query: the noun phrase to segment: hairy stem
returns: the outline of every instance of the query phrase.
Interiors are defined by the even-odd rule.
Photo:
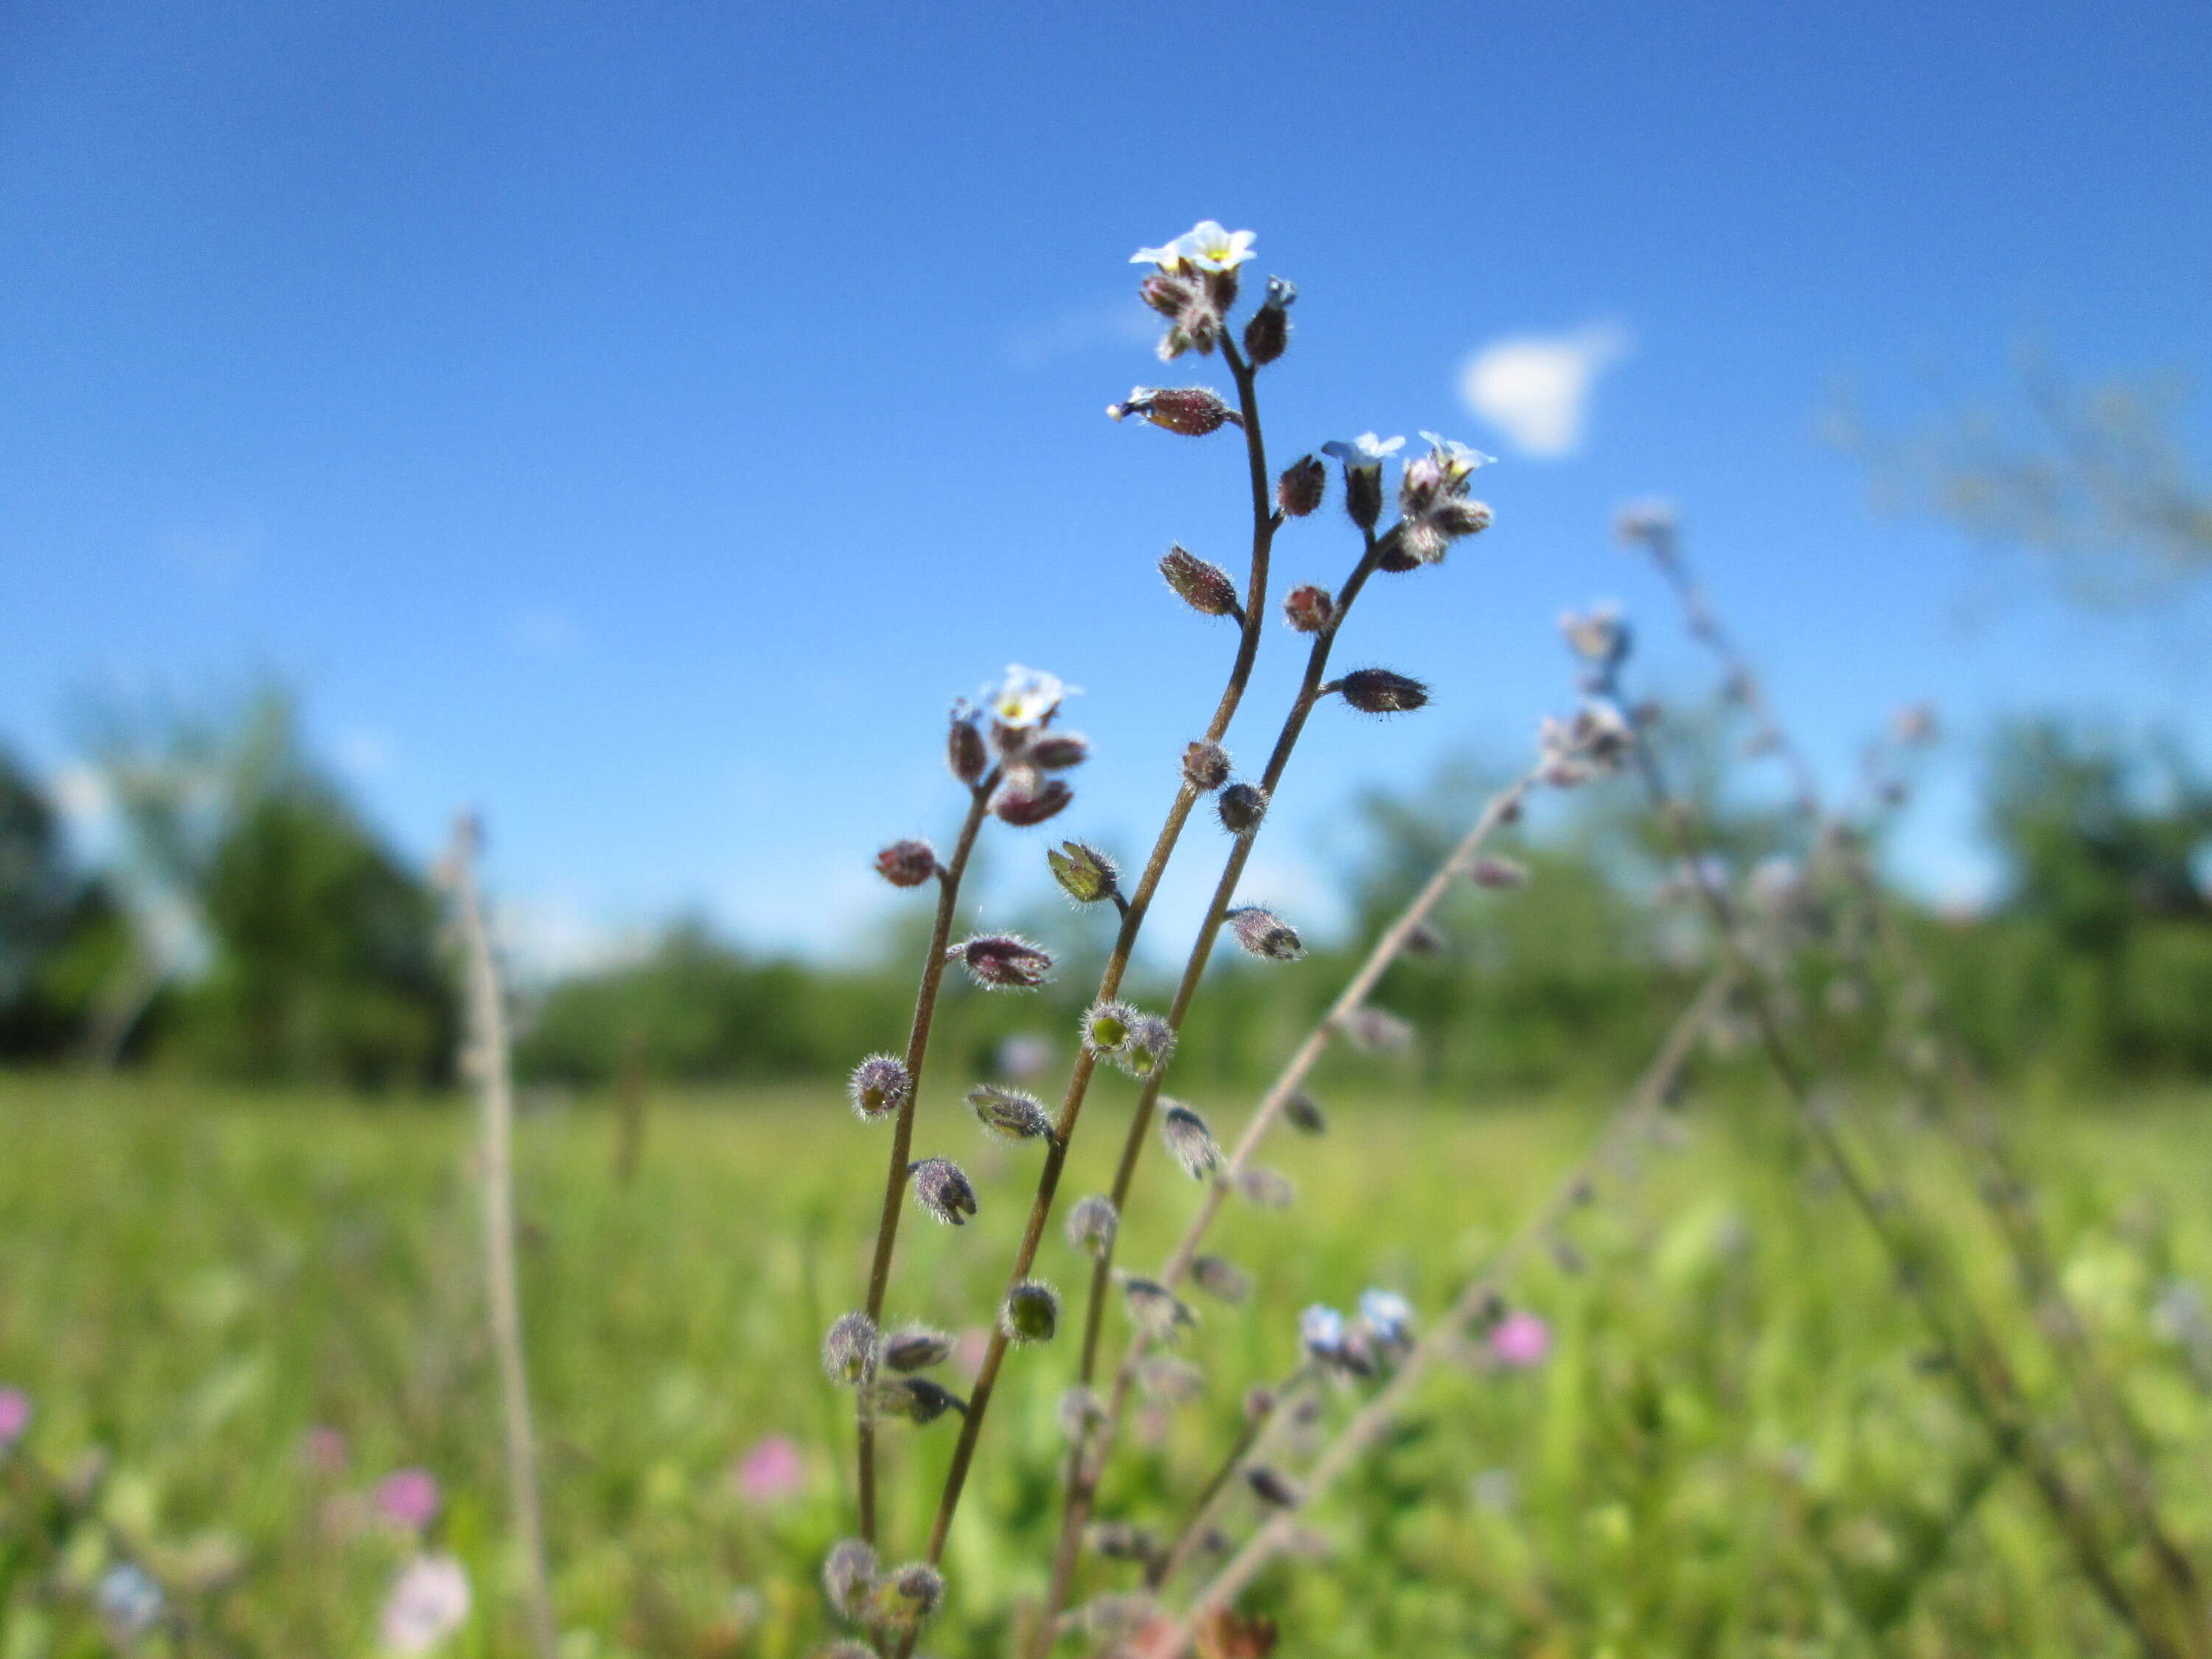
[[[556,1659],[558,1644],[545,1552],[537,1454],[526,1366],[516,1260],[512,1152],[514,1106],[509,1042],[504,998],[475,879],[477,830],[465,819],[457,830],[450,864],[465,959],[471,1066],[480,1100],[483,1130],[481,1154],[489,1333],[501,1388],[513,1518],[526,1562],[527,1607],[533,1649],[541,1659]]]

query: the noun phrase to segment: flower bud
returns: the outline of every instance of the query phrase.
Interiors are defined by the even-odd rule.
[[[1371,530],[1379,519],[1383,498],[1380,465],[1346,465],[1345,471],[1346,487],[1346,510],[1354,524],[1364,530]]]
[[[1036,734],[1023,747],[1022,758],[1026,765],[1042,771],[1065,770],[1082,763],[1088,758],[1091,745],[1086,736],[1073,731],[1048,731]]]
[[[1111,1250],[1118,1229],[1118,1210],[1110,1200],[1103,1195],[1095,1194],[1085,1197],[1071,1209],[1065,1224],[1067,1238],[1073,1246],[1097,1257],[1103,1257]]]
[[[1202,793],[1219,788],[1228,778],[1231,763],[1226,752],[1218,744],[1200,741],[1188,744],[1182,760],[1182,775],[1192,787]]]
[[[1203,615],[1242,617],[1236,586],[1224,570],[1176,544],[1160,558],[1158,568],[1167,585],[1194,611]]]
[[[878,1559],[874,1548],[863,1540],[849,1537],[835,1545],[824,1560],[822,1575],[824,1589],[832,1609],[842,1617],[856,1621],[865,1616],[866,1600],[875,1584]]]
[[[1530,875],[1526,867],[1513,861],[1497,858],[1486,857],[1478,860],[1469,871],[1469,879],[1478,887],[1494,890],[1515,888],[1527,884]]]
[[[1190,1176],[1202,1179],[1218,1167],[1223,1161],[1221,1151],[1203,1119],[1188,1106],[1169,1103],[1161,1117],[1161,1134],[1169,1152]]]
[[[989,758],[987,744],[978,726],[974,712],[963,702],[956,705],[948,733],[947,755],[949,768],[957,780],[973,788],[988,770]]]
[[[880,1363],[891,1371],[903,1373],[924,1370],[943,1364],[953,1352],[953,1339],[947,1334],[923,1324],[910,1324],[893,1332],[883,1338],[879,1352]]]
[[[1113,1057],[1115,1064],[1128,1075],[1140,1079],[1153,1075],[1165,1066],[1176,1047],[1176,1031],[1164,1017],[1140,1015],[1130,1026],[1127,1038]]]
[[[1296,1200],[1296,1188],[1291,1179],[1278,1171],[1248,1164],[1237,1172],[1235,1185],[1239,1194],[1260,1207],[1273,1210],[1288,1209]]]
[[[957,1165],[946,1159],[931,1158],[915,1162],[908,1166],[908,1175],[916,1200],[939,1222],[957,1227],[977,1212],[977,1201],[972,1185]]]
[[[1377,1054],[1402,1052],[1411,1047],[1414,1035],[1413,1027],[1401,1018],[1378,1007],[1365,1005],[1354,1011],[1344,1022],[1342,1029],[1353,1045],[1365,1052]]]
[[[1196,1322],[1189,1309],[1166,1287],[1152,1279],[1130,1275],[1122,1280],[1125,1299],[1131,1316],[1139,1325],[1155,1336],[1165,1337],[1183,1328]]]
[[[937,874],[939,867],[934,850],[926,840],[902,840],[885,847],[876,855],[875,868],[881,877],[896,887],[909,888],[923,884]]]
[[[1253,1285],[1250,1275],[1224,1258],[1212,1255],[1200,1255],[1191,1263],[1192,1278],[1200,1288],[1229,1305],[1241,1305],[1248,1297]]]
[[[1216,805],[1222,826],[1232,835],[1246,835],[1256,830],[1264,817],[1268,803],[1267,791],[1255,784],[1241,781],[1228,786],[1222,791]]]
[[[1293,1127],[1308,1135],[1319,1136],[1327,1131],[1327,1121],[1322,1108],[1310,1093],[1299,1090],[1285,1101],[1282,1109],[1284,1117]]]
[[[1212,391],[1200,387],[1158,389],[1136,387],[1124,402],[1109,406],[1109,416],[1119,422],[1133,415],[1170,431],[1189,436],[1206,436],[1226,424],[1242,425],[1242,417]]]
[[[1034,1097],[1018,1091],[987,1085],[973,1088],[966,1097],[983,1127],[989,1133],[1007,1140],[1053,1139],[1054,1130],[1051,1118]]]
[[[877,1345],[877,1326],[865,1313],[855,1311],[841,1316],[831,1326],[823,1340],[821,1357],[825,1371],[832,1382],[847,1386],[857,1385],[872,1374]]]
[[[1054,880],[1069,898],[1080,906],[1097,903],[1112,897],[1118,890],[1118,869],[1110,857],[1089,845],[1071,840],[1048,853],[1048,864]]]
[[[1248,321],[1243,337],[1247,355],[1255,365],[1265,365],[1279,359],[1286,349],[1289,327],[1287,308],[1296,299],[1296,287],[1284,279],[1270,276],[1266,300]]]
[[[878,1054],[864,1060],[851,1074],[848,1093],[855,1113],[866,1121],[895,1114],[904,1107],[911,1097],[912,1080],[903,1060],[893,1055]]]
[[[901,1376],[877,1382],[869,1390],[868,1400],[872,1411],[878,1416],[904,1419],[920,1426],[932,1423],[949,1410],[966,1413],[966,1401],[936,1382],[918,1376]]]
[[[1042,1282],[1032,1279],[1021,1282],[1010,1289],[1000,1312],[1000,1328],[1010,1342],[1020,1346],[1050,1340],[1056,1333],[1060,1306],[1056,1292]]]
[[[1309,583],[1294,588],[1285,597],[1284,606],[1285,619],[1293,630],[1304,634],[1317,634],[1325,630],[1334,619],[1335,610],[1333,596],[1327,588]]]
[[[1091,1548],[1105,1559],[1128,1561],[1148,1562],[1157,1558],[1159,1545],[1152,1532],[1123,1522],[1096,1522],[1087,1528],[1086,1538]]]
[[[1318,1304],[1308,1306],[1300,1316],[1300,1336],[1303,1347],[1312,1358],[1332,1363],[1342,1351],[1347,1336],[1343,1316],[1333,1307]]]
[[[1031,989],[1043,983],[1054,963],[1048,953],[1018,935],[977,935],[950,948],[946,957],[963,963],[976,984],[985,989]]]
[[[903,1632],[915,1628],[934,1615],[943,1603],[945,1583],[939,1569],[919,1561],[892,1570],[880,1577],[869,1600],[867,1621],[883,1629]]]
[[[1296,1483],[1270,1466],[1255,1465],[1245,1471],[1246,1483],[1262,1503],[1271,1507],[1285,1510],[1297,1508],[1303,1500],[1303,1493]]]
[[[1325,496],[1328,471],[1325,465],[1316,457],[1309,453],[1292,464],[1279,477],[1276,491],[1277,505],[1286,517],[1308,517],[1320,507]]]
[[[1378,568],[1386,573],[1401,574],[1418,568],[1425,562],[1421,553],[1428,550],[1425,545],[1418,550],[1410,540],[1406,528],[1401,523],[1384,534],[1376,544],[1376,562]]]
[[[1431,701],[1427,686],[1418,680],[1384,669],[1368,668],[1353,671],[1339,682],[1337,689],[1348,704],[1365,714],[1387,714],[1419,709]]]
[[[1047,778],[1029,787],[1006,787],[997,793],[992,809],[1000,819],[1012,827],[1030,827],[1046,821],[1060,813],[1072,801],[1073,791],[1064,781]]]
[[[1148,1358],[1139,1365],[1134,1380],[1146,1399],[1162,1405],[1180,1405],[1199,1398],[1205,1391],[1205,1373],[1198,1366],[1170,1356],[1163,1355]]]
[[[1296,961],[1305,953],[1298,932],[1269,911],[1258,906],[1246,906],[1230,912],[1226,919],[1238,945],[1249,954],[1266,960]]]

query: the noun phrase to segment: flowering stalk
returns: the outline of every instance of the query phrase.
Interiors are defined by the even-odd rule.
[[[1215,1218],[1260,1144],[1329,1048],[1364,1005],[1383,975],[1414,939],[1458,879],[1473,872],[1482,849],[1498,829],[1517,820],[1527,796],[1540,780],[1540,767],[1521,776],[1489,798],[1464,836],[1401,912],[1376,939],[1364,960],[1267,1088],[1215,1180],[1209,1184],[1184,1234],[1154,1278],[1171,1291],[1186,1275]],[[1100,1421],[1088,1437],[1078,1436],[1068,1458],[1063,1518],[1042,1627],[1048,1631],[1070,1596],[1099,1479],[1126,1411],[1151,1334],[1141,1325],[1132,1333]],[[1080,1377],[1087,1385],[1095,1375],[1100,1300],[1094,1293]]]
[[[909,1171],[915,1114],[963,878],[1002,770],[996,769],[969,784],[970,801],[949,862],[935,867],[938,902],[903,1060],[904,1073],[892,1135],[884,1196],[869,1277],[866,1310],[871,1326],[880,1326]],[[857,1498],[860,1537],[872,1545],[877,1540],[876,1415],[867,1389],[855,1390]]]
[[[1721,1010],[1735,980],[1734,969],[1717,970],[1677,1018],[1651,1061],[1585,1157],[1565,1176],[1543,1206],[1462,1290],[1450,1308],[1405,1354],[1389,1381],[1347,1421],[1302,1479],[1300,1504],[1279,1509],[1200,1591],[1146,1650],[1149,1659],[1176,1659],[1188,1648],[1194,1626],[1218,1608],[1228,1607],[1291,1540],[1299,1513],[1377,1443],[1427,1370],[1453,1350],[1460,1328],[1480,1316],[1499,1296],[1522,1261],[1553,1235],[1562,1218],[1579,1202],[1591,1179],[1625,1142],[1643,1131],[1668,1100],[1705,1027]]]
[[[1237,1474],[1254,1458],[1299,1395],[1318,1375],[1310,1359],[1276,1388],[1262,1391],[1264,1397],[1256,1403],[1247,1400],[1246,1422],[1214,1473],[1200,1491],[1182,1526],[1146,1574],[1146,1584],[1155,1590],[1170,1583],[1202,1541],[1216,1505]]]
[[[1969,1159],[1986,1158],[1994,1175],[1971,1183],[1996,1224],[2029,1299],[2048,1316],[2046,1328],[2098,1459],[2140,1528],[2179,1605],[2194,1610],[2197,1650],[2212,1652],[2212,1626],[2206,1623],[2197,1573],[2162,1521],[2143,1432],[2106,1372],[2081,1314],[2057,1272],[2055,1255],[2014,1153],[1992,1111],[1961,1108],[1956,1097],[1975,1092],[1970,1066],[1955,1043],[1938,1030],[1942,1062],[1925,1072],[1913,1066],[1903,1041],[1886,1045],[1934,1121]],[[1754,716],[1761,744],[1790,770],[1801,811],[1815,823],[1820,846],[1830,849],[1907,1004],[1932,1012],[1937,1000],[1923,964],[1903,933],[1858,834],[1826,805],[1817,774],[1788,726],[1779,720],[1753,664],[1725,626],[1681,552],[1672,513],[1648,507],[1623,514],[1623,536],[1643,547],[1677,599],[1687,631],[1716,659],[1731,690]]]
[[[457,826],[447,864],[465,957],[469,1042],[464,1069],[475,1081],[480,1101],[483,1127],[482,1160],[489,1334],[500,1378],[512,1505],[526,1573],[526,1602],[533,1648],[541,1659],[556,1659],[558,1642],[546,1560],[536,1448],[526,1367],[515,1252],[512,1161],[513,1096],[509,1042],[504,997],[474,875],[482,833],[474,818],[464,818]]]

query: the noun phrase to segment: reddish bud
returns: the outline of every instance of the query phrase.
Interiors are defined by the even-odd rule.
[[[1015,935],[978,935],[950,948],[947,958],[962,962],[977,984],[986,989],[1034,988],[1043,982],[1053,965],[1052,957],[1037,946]]]
[[[993,805],[993,811],[1004,822],[1013,827],[1030,827],[1052,818],[1071,803],[1073,792],[1061,779],[1047,779],[1029,788],[1006,787],[1000,791]]]
[[[1066,770],[1086,761],[1091,751],[1091,741],[1079,732],[1047,730],[1034,736],[1022,749],[1022,761],[1030,767],[1044,771]]]
[[[1218,789],[1227,781],[1231,765],[1230,757],[1219,744],[1207,742],[1193,742],[1187,746],[1182,761],[1182,771],[1185,780],[1201,793]]]
[[[923,884],[938,873],[939,866],[935,853],[927,841],[902,839],[883,848],[875,858],[875,867],[878,874],[895,887],[909,888]]]
[[[1333,596],[1326,587],[1310,584],[1293,588],[1284,599],[1285,618],[1292,630],[1304,634],[1317,634],[1325,630],[1334,619],[1335,610]]]
[[[1158,568],[1168,586],[1194,610],[1207,616],[1242,616],[1236,587],[1228,574],[1217,566],[1176,544],[1160,558]]]
[[[1348,704],[1365,714],[1387,714],[1419,709],[1430,701],[1428,688],[1421,682],[1391,671],[1370,667],[1352,672],[1338,683],[1337,689]]]
[[[1155,389],[1140,387],[1133,389],[1126,402],[1109,406],[1108,415],[1117,421],[1134,415],[1165,429],[1190,436],[1206,436],[1226,424],[1242,425],[1241,417],[1215,392],[1201,387]]]
[[[949,768],[957,779],[971,788],[981,780],[989,767],[988,748],[972,713],[961,705],[957,706],[948,732],[947,753]]]
[[[1308,517],[1320,507],[1325,497],[1328,472],[1325,465],[1316,455],[1309,454],[1291,465],[1279,477],[1276,492],[1277,505],[1287,517]]]

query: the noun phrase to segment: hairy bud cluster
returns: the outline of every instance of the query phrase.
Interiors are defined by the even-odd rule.
[[[927,841],[915,839],[896,842],[880,850],[875,858],[875,868],[879,875],[895,887],[909,888],[921,885],[938,874],[939,867],[935,851]]]
[[[1096,1004],[1084,1017],[1080,1036],[1085,1048],[1139,1079],[1152,1076],[1164,1066],[1175,1048],[1176,1036],[1174,1027],[1162,1017],[1141,1012],[1125,1002]]]
[[[1335,688],[1347,703],[1362,712],[1375,714],[1388,714],[1419,709],[1430,701],[1429,689],[1423,682],[1380,667],[1355,670],[1338,682]]]
[[[1435,563],[1443,558],[1453,542],[1486,529],[1493,519],[1491,508],[1468,494],[1473,472],[1492,459],[1464,445],[1425,431],[1421,434],[1431,446],[1429,453],[1408,462],[1403,470],[1399,496],[1401,520],[1394,539],[1407,566]]]
[[[1053,966],[1053,958],[1042,948],[1016,935],[976,935],[948,949],[947,960],[962,962],[976,984],[985,989],[1032,989],[1044,982]]]
[[[1317,585],[1307,584],[1293,588],[1285,597],[1283,606],[1285,622],[1296,632],[1310,635],[1322,633],[1329,628],[1335,617],[1335,601],[1329,590]]]
[[[1257,830],[1264,817],[1269,803],[1268,791],[1255,782],[1239,781],[1223,788],[1216,804],[1216,811],[1224,829],[1234,836],[1249,835]]]
[[[1228,780],[1231,763],[1227,753],[1218,744],[1203,741],[1194,741],[1188,744],[1182,758],[1182,769],[1185,780],[1195,789],[1205,793],[1218,788]]]
[[[1126,400],[1109,406],[1107,415],[1117,422],[1136,416],[1162,428],[1188,436],[1206,436],[1225,425],[1243,426],[1242,416],[1217,393],[1204,387],[1153,388],[1134,387]]]
[[[1243,613],[1235,584],[1224,570],[1176,544],[1159,561],[1159,571],[1168,586],[1194,611],[1203,615],[1234,617],[1242,622]]]
[[[1109,855],[1085,843],[1070,841],[1048,852],[1048,865],[1054,879],[1066,895],[1077,905],[1088,905],[1110,899],[1118,892],[1118,868]]]
[[[1296,929],[1270,911],[1259,906],[1245,906],[1229,912],[1226,920],[1236,941],[1247,953],[1261,959],[1285,962],[1298,960],[1304,953],[1303,942]]]
[[[1221,1150],[1202,1117],[1186,1105],[1169,1101],[1160,1118],[1160,1128],[1164,1142],[1171,1156],[1193,1178],[1202,1179],[1220,1167],[1224,1160]]]
[[[971,1183],[957,1165],[945,1158],[929,1158],[910,1164],[908,1173],[915,1198],[935,1219],[957,1227],[977,1213],[977,1199]]]
[[[981,1125],[988,1133],[1006,1140],[1054,1139],[1053,1121],[1037,1099],[1024,1092],[985,1084],[971,1090],[966,1097]]]
[[[1289,465],[1279,477],[1276,489],[1277,506],[1286,517],[1305,517],[1317,511],[1325,499],[1328,473],[1325,465],[1316,456],[1309,453]]]
[[[940,1570],[926,1563],[918,1562],[902,1566],[880,1576],[870,1595],[866,1622],[885,1631],[903,1633],[919,1627],[938,1612],[945,1597],[945,1583]]]
[[[832,1610],[846,1620],[858,1621],[866,1615],[868,1597],[873,1589],[878,1577],[878,1556],[873,1547],[860,1538],[847,1538],[833,1547],[825,1559],[822,1576],[824,1590]]]
[[[912,1095],[912,1079],[903,1060],[890,1054],[875,1054],[866,1059],[853,1071],[848,1085],[848,1096],[855,1113],[866,1121],[896,1114],[908,1103]]]
[[[1565,722],[1547,715],[1539,726],[1538,747],[1543,781],[1553,787],[1574,787],[1597,775],[1615,770],[1622,764],[1638,740],[1634,727],[1610,699],[1595,699],[1585,702],[1571,720]]]

